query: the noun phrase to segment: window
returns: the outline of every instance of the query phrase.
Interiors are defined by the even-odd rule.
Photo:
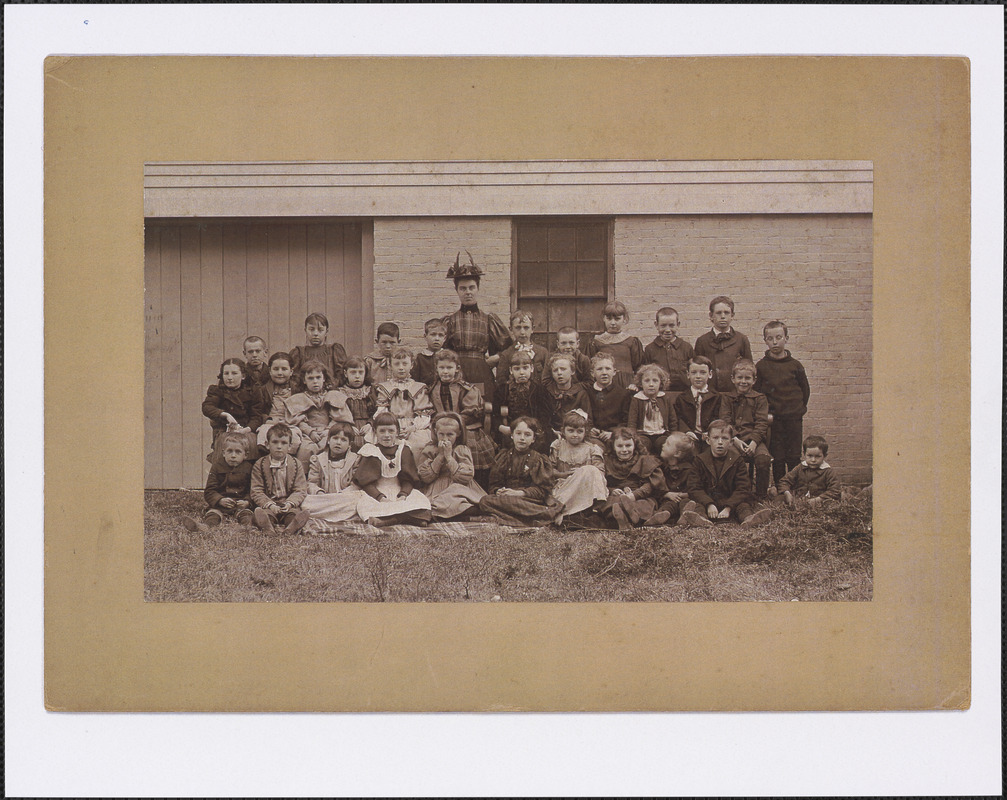
[[[515,279],[512,283],[514,307],[530,312],[534,316],[536,332],[534,341],[554,350],[556,331],[565,326],[572,326],[581,332],[582,347],[590,339],[593,333],[602,329],[602,311],[609,298],[613,279],[610,252],[611,220],[515,220]]]

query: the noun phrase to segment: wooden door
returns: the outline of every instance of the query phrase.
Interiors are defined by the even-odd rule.
[[[147,221],[145,232],[145,486],[149,488],[200,488],[204,485],[211,438],[209,423],[200,410],[208,385],[216,382],[220,364],[227,357],[241,357],[244,337],[254,334],[266,339],[270,353],[304,344],[303,320],[308,313],[321,312],[330,320],[329,341],[342,342],[350,354],[365,354],[374,317],[370,263],[364,265],[362,255],[372,234],[371,222],[299,221],[157,221]]]

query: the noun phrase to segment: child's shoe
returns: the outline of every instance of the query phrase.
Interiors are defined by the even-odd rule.
[[[286,526],[283,533],[292,534],[299,532],[304,526],[310,517],[310,515],[308,511],[302,509],[297,512],[294,517]]]
[[[253,515],[254,525],[267,534],[276,534],[276,530],[269,516],[265,510],[261,508],[256,508]]]
[[[252,511],[248,509],[242,509],[237,512],[235,517],[238,524],[245,525],[250,525],[254,524],[254,519]]]
[[[771,483],[767,490],[766,494],[767,498],[772,499],[777,497],[779,493],[777,487]]]
[[[695,513],[699,513],[700,509],[699,505],[696,501],[690,500],[685,503],[681,510],[681,513],[691,512]]]
[[[630,529],[632,526],[628,520],[625,511],[621,505],[617,503],[612,508],[612,514],[620,531],[624,531]]]
[[[188,515],[184,515],[181,519],[183,527],[189,531],[194,532],[206,533],[209,529],[204,523]]]
[[[643,524],[644,527],[652,527],[664,525],[670,518],[671,514],[668,510],[658,511],[646,519]]]
[[[767,508],[763,508],[749,515],[746,519],[741,522],[741,526],[744,528],[754,527],[768,522],[772,517],[772,511]]]
[[[683,527],[713,527],[713,522],[706,517],[701,515],[695,511],[683,511],[679,520],[679,525]]]

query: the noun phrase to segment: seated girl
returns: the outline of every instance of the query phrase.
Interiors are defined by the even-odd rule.
[[[526,415],[515,420],[511,428],[512,447],[498,453],[490,475],[490,494],[480,500],[479,506],[481,511],[495,516],[507,524],[519,526],[528,523],[548,523],[563,512],[563,508],[551,495],[555,480],[549,459],[532,448],[536,438],[542,436],[542,431],[537,421]]]
[[[354,434],[352,424],[338,420],[329,427],[326,440],[322,442],[324,449],[310,457],[307,479],[308,493],[300,507],[309,512],[312,520],[334,523],[346,521],[356,516],[357,505],[363,493],[353,482],[353,474],[360,457],[350,449]]]
[[[411,378],[412,354],[409,349],[401,347],[394,350],[390,357],[390,379],[374,385],[377,413],[389,412],[397,418],[400,430],[399,436],[407,442],[415,457],[431,440],[429,426],[433,407],[430,400],[427,386]],[[372,442],[376,437],[372,434]]]
[[[475,385],[463,381],[459,358],[453,350],[441,349],[434,356],[437,379],[429,388],[429,397],[436,412],[457,412],[462,419],[465,427],[466,444],[471,453],[477,481],[483,486],[488,485],[489,471],[494,462],[495,448],[493,442],[484,429],[486,409],[480,389]]]
[[[206,460],[218,466],[222,463],[223,433],[240,435],[246,442],[246,460],[254,461],[258,456],[255,431],[263,424],[264,412],[261,395],[251,382],[244,362],[237,358],[229,358],[222,363],[218,376],[218,383],[209,386],[202,407],[202,412],[210,421],[213,436],[212,449]]]
[[[587,430],[587,414],[576,408],[564,416],[560,438],[553,442],[551,449],[551,461],[557,481],[552,493],[555,500],[564,505],[565,511],[554,520],[560,525],[565,517],[591,508],[596,501],[606,501],[607,491],[604,469],[604,452],[598,443],[585,441]]]
[[[373,419],[375,443],[365,443],[358,452],[360,458],[354,473],[354,480],[364,493],[357,503],[357,516],[376,527],[399,524],[426,526],[432,519],[430,500],[415,487],[421,482],[411,449],[400,436],[399,420],[391,412],[378,412]]]
[[[346,402],[353,418],[354,437],[352,446],[355,451],[364,444],[371,432],[371,419],[376,411],[377,407],[372,388],[367,381],[367,366],[361,357],[350,357],[344,363],[344,383],[339,389],[347,398]]]
[[[667,490],[658,458],[647,453],[647,447],[638,440],[635,431],[621,426],[614,430],[605,459],[606,479],[609,489],[609,497],[599,510],[603,517],[615,523],[619,530],[627,530],[652,517],[658,508],[655,498],[661,498]]]
[[[327,368],[319,360],[309,359],[301,367],[301,384],[304,390],[286,399],[287,423],[291,428],[297,427],[301,434],[301,442],[296,455],[307,472],[310,457],[323,450],[328,437],[330,424],[337,421],[352,422],[352,415],[347,406],[347,398],[342,392],[333,388],[333,382]]]
[[[266,418],[257,431],[258,454],[263,455],[268,454],[267,441],[268,430],[274,425],[281,422],[285,424],[288,417],[286,401],[296,393],[289,354],[281,351],[272,354],[268,361],[269,379],[259,387],[261,405]],[[290,454],[296,456],[301,443],[300,430],[295,426],[289,426],[291,431]]]
[[[647,443],[652,454],[659,455],[665,440],[670,432],[677,430],[678,418],[674,406],[675,397],[671,393],[664,391],[670,381],[666,370],[655,364],[648,364],[641,367],[636,373],[635,382],[641,389],[633,394],[630,401],[628,416],[628,427],[636,431],[639,439]]]
[[[434,441],[423,449],[418,460],[417,469],[420,479],[428,484],[424,493],[429,497],[433,516],[440,519],[452,518],[476,508],[486,493],[474,480],[475,472],[472,453],[466,444],[466,429],[460,416],[453,412],[441,412],[433,418]]]

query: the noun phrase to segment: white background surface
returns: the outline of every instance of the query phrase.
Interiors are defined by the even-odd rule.
[[[998,794],[1000,790],[1000,421],[1003,206],[1003,9],[997,6],[880,7],[452,6],[6,6],[5,11],[5,443],[5,763],[7,795],[213,795],[664,794]],[[972,511],[973,685],[972,710],[956,713],[493,715],[234,715],[48,714],[42,706],[42,454],[36,444],[42,425],[42,61],[50,54],[475,54],[540,55],[873,54],[968,55],[972,66],[973,196],[973,337],[981,324],[987,345],[972,352]]]

